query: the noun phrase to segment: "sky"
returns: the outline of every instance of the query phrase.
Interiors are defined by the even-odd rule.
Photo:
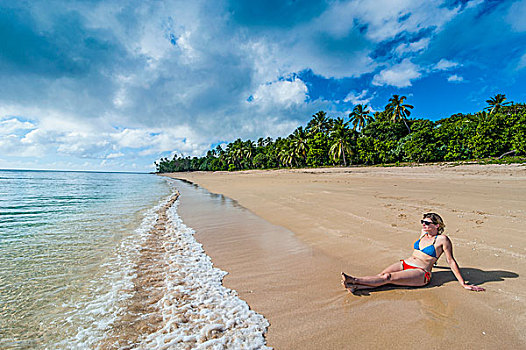
[[[407,96],[407,103],[414,105],[411,117],[437,120],[458,113],[474,113],[485,107],[487,99],[501,92],[514,102],[526,102],[526,1],[466,0],[402,0],[304,1],[300,0],[84,1],[18,1],[0,0],[0,169],[30,169],[151,172],[155,170],[154,160],[175,155],[202,156],[208,150],[239,138],[256,140],[261,137],[285,137],[300,125],[305,125],[314,113],[324,109],[331,117],[346,117],[356,104],[367,104],[373,112],[383,110],[392,94]]]

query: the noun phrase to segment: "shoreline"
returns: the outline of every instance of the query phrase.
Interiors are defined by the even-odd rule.
[[[152,334],[162,328],[165,322],[160,315],[161,311],[159,303],[165,293],[163,281],[167,266],[163,256],[167,254],[164,244],[164,237],[167,233],[169,224],[168,213],[169,208],[173,206],[179,196],[179,192],[173,192],[156,212],[157,217],[148,232],[147,238],[139,249],[137,264],[138,268],[134,277],[131,281],[134,293],[126,302],[105,338],[98,344],[98,348],[103,349],[125,348],[131,344],[140,344],[145,334]]]
[[[525,240],[520,236],[526,192],[526,168],[522,165],[466,165],[444,167],[430,166],[381,168],[377,167],[304,169],[206,173],[202,172],[169,174],[168,176],[189,181],[213,193],[225,195],[270,223],[290,230],[297,239],[311,249],[311,259],[302,263],[309,265],[310,270],[303,267],[301,275],[293,277],[298,283],[292,285],[279,273],[263,278],[266,283],[283,283],[281,293],[292,306],[305,312],[288,314],[288,323],[274,320],[287,319],[287,315],[268,305],[264,295],[257,295],[257,285],[248,301],[241,291],[240,295],[254,309],[265,316],[269,315],[268,345],[278,348],[293,348],[301,343],[287,341],[287,336],[294,332],[291,325],[301,324],[303,330],[317,330],[301,347],[314,348],[320,344],[336,346],[353,342],[375,346],[382,344],[397,348],[417,345],[414,338],[429,337],[454,348],[461,346],[450,339],[457,336],[476,345],[520,346],[524,341],[524,284],[519,277],[524,273]],[[488,289],[483,295],[462,290],[447,268],[434,268],[431,284],[425,288],[397,288],[385,287],[362,296],[348,295],[339,284],[339,270],[358,275],[374,274],[395,261],[410,255],[410,246],[418,234],[420,215],[426,211],[436,211],[442,215],[446,223],[446,232],[453,240],[455,255],[465,278]],[[226,250],[214,250],[211,237],[202,234],[199,238],[214,262],[221,261],[221,269],[233,273],[225,278],[225,284],[236,290],[255,272],[249,268],[232,271]],[[307,302],[293,298],[302,292],[302,284],[313,284],[311,293],[320,293]],[[399,334],[400,324],[415,329],[410,335]],[[438,263],[439,267],[448,267],[442,257]],[[318,315],[330,317],[332,321],[322,321]],[[374,342],[369,341],[367,334],[374,334]],[[394,333],[400,338],[392,344]],[[248,254],[257,255],[257,250],[250,250]],[[380,322],[384,332],[377,329]]]

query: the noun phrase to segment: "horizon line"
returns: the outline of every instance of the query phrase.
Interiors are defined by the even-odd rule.
[[[126,171],[114,171],[92,170],[72,170],[40,169],[8,169],[0,168],[0,171],[24,171],[45,172],[72,172],[93,173],[114,173],[135,174],[155,174],[154,170],[150,172]]]

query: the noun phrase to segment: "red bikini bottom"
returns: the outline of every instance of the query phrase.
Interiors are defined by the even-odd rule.
[[[403,270],[412,269],[419,269],[423,271],[424,271],[424,284],[428,284],[431,278],[431,273],[422,268],[414,266],[408,264],[403,260],[399,260],[402,262],[402,266]]]

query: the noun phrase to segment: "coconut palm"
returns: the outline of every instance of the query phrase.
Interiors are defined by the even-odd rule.
[[[224,151],[221,146],[222,145],[217,145],[215,149],[215,155],[220,156],[224,153]]]
[[[350,143],[351,136],[348,127],[348,123],[344,122],[343,118],[338,118],[334,120],[333,127],[331,131],[331,136],[332,142],[331,146],[329,150],[329,155],[335,162],[339,162],[341,157],[343,157],[344,166],[348,166],[347,165],[346,153],[348,155],[352,154]]]
[[[373,119],[370,115],[370,111],[367,104],[365,105],[360,104],[355,106],[353,110],[349,115],[349,122],[353,124],[353,130],[356,130],[358,127],[358,130],[362,130],[363,128],[366,124],[367,123]]]
[[[307,152],[308,148],[307,143],[307,136],[305,132],[301,126],[300,125],[293,133],[290,138],[291,140],[290,145],[292,149],[296,156],[300,157],[305,161],[307,156]]]
[[[278,157],[283,165],[286,166],[292,167],[295,162],[296,158],[296,156],[293,150],[289,147],[285,147],[280,150]]]
[[[238,160],[237,159],[234,153],[234,152],[229,151],[229,147],[227,145],[227,151],[222,155],[220,159],[226,163],[227,165],[231,165],[232,164],[237,167]]]
[[[237,170],[242,168],[241,163],[245,157],[245,153],[244,142],[239,138],[233,142],[227,145],[225,153],[226,153],[225,159],[228,164],[234,164]]]
[[[324,111],[320,111],[318,112],[312,116],[312,118],[307,125],[307,129],[308,129],[310,133],[314,134],[320,132],[327,132],[329,128],[330,124],[330,122],[329,118],[327,118],[326,114]]]
[[[254,142],[250,140],[246,140],[248,141],[243,142],[242,150],[243,156],[243,158],[249,161],[251,161],[253,154],[253,153],[255,150],[256,146]]]
[[[470,114],[466,116],[464,122],[472,122],[480,124],[483,124],[490,121],[492,118],[491,119],[491,114],[486,112],[487,111],[482,111],[474,114]]]
[[[403,104],[407,96],[400,96],[395,94],[389,99],[389,103],[386,105],[385,109],[388,114],[393,122],[396,122],[401,119],[404,123],[410,134],[411,131],[406,119],[410,116],[411,112],[408,110],[414,108],[414,106],[407,104]]]
[[[226,149],[224,153],[223,153],[221,157],[228,165],[233,164],[236,166],[237,166],[237,159],[233,145],[233,143],[229,143],[226,147]]]
[[[500,108],[506,105],[508,105],[512,102],[503,102],[506,100],[506,96],[503,94],[496,94],[495,96],[485,101],[490,105],[483,109],[488,110],[490,110],[489,114],[497,113],[500,109]]]

